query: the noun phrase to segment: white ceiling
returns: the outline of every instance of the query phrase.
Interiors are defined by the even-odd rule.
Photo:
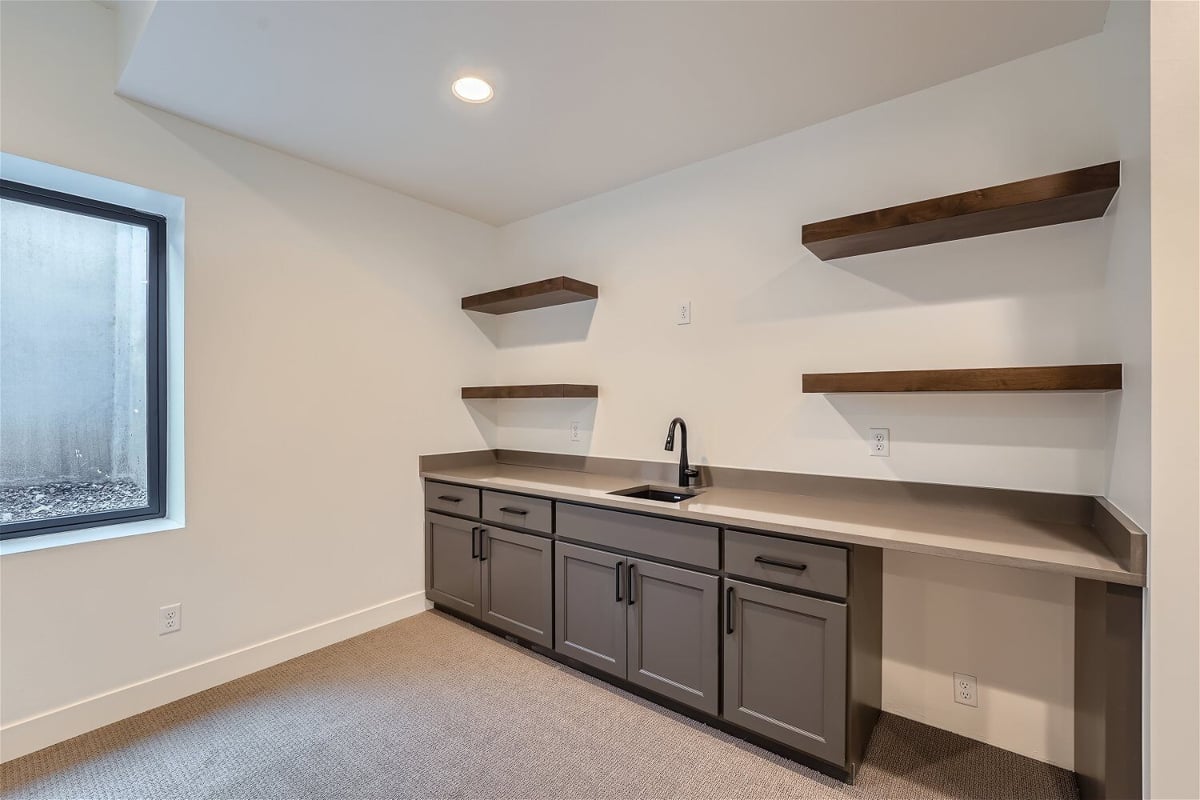
[[[840,2],[158,2],[122,70],[120,94],[493,224],[502,224],[1102,30],[1108,3],[1088,0],[992,2]],[[461,73],[479,74],[495,84],[496,100],[476,107],[452,99],[448,84]]]

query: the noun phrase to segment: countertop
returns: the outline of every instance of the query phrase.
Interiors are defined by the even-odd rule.
[[[1022,519],[999,513],[941,509],[899,501],[877,502],[717,486],[700,488],[699,496],[674,504],[617,496],[608,493],[646,483],[629,477],[496,463],[476,466],[447,467],[420,473],[423,478],[496,490],[521,493],[726,527],[736,527],[846,544],[861,545],[1048,572],[1142,587],[1146,576],[1124,569],[1095,530],[1089,526]]]

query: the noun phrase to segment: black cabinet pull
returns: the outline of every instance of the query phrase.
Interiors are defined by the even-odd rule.
[[[480,528],[479,558],[481,562],[487,560],[486,547],[484,546],[488,543],[487,528]]]
[[[615,602],[621,602],[623,598],[622,593],[621,581],[624,564],[624,561],[617,561],[615,567]]]
[[[802,572],[807,569],[807,565],[802,563],[798,563],[775,559],[760,555],[755,557],[755,562],[767,565],[791,569]]]
[[[442,495],[438,497],[438,500],[457,504],[461,502],[463,498],[452,496]]]
[[[471,546],[472,554],[471,552],[472,559],[478,558],[479,556],[477,536],[479,532],[479,527],[471,527]]]
[[[499,510],[503,513],[519,515],[524,516],[528,514],[527,510],[509,507],[501,507]]]
[[[628,603],[631,607],[636,602],[635,591],[636,572],[635,574],[636,565],[631,562],[628,568]]]
[[[733,606],[734,594],[734,588],[730,585],[726,590],[726,606],[725,610],[726,616],[726,632],[731,635],[734,631],[734,610]]]

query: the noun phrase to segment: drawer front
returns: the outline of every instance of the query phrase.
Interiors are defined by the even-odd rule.
[[[463,516],[478,518],[480,514],[480,490],[474,488],[459,486],[431,481],[425,481],[425,493],[426,509],[440,511]]]
[[[488,490],[482,490],[482,518],[488,521],[503,525],[551,534],[553,529],[552,501],[548,500]]]
[[[574,505],[558,502],[556,532],[560,536],[626,551],[714,570],[719,569],[719,545],[718,528],[624,512]]]
[[[733,575],[838,597],[847,597],[847,551],[841,548],[767,536],[728,529],[725,535],[725,571]]]

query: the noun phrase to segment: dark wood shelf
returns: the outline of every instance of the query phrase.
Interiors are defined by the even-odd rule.
[[[461,305],[462,309],[498,315],[595,299],[599,296],[597,286],[563,276],[543,280],[462,298]]]
[[[822,260],[827,260],[1102,217],[1120,185],[1120,161],[1075,170],[803,225],[802,243]]]
[[[1109,391],[1122,389],[1122,364],[1099,364],[1058,366],[842,373],[804,374],[802,391],[806,393],[929,392],[954,392]]]
[[[592,385],[560,384],[489,386],[462,387],[462,399],[513,399],[536,398],[594,398],[598,396],[598,386]]]

